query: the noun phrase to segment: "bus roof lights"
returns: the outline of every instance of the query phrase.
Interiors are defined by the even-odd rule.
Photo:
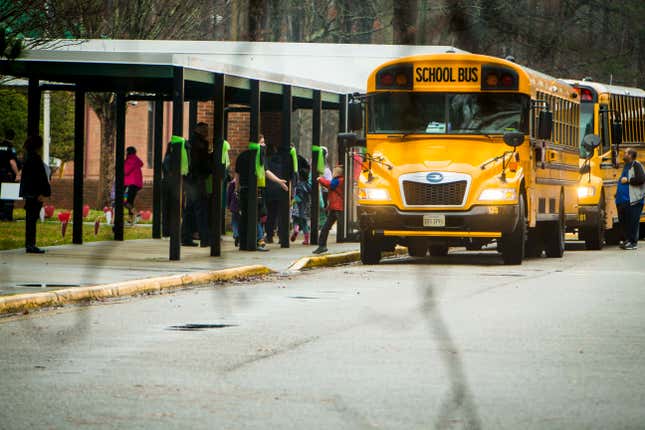
[[[482,73],[481,90],[515,90],[519,89],[519,77],[516,71],[510,68],[496,65],[482,65]]]
[[[383,73],[380,77],[380,81],[382,85],[387,86],[391,86],[394,82],[394,78],[392,74],[390,73]]]
[[[397,73],[396,78],[396,84],[399,86],[406,86],[408,82],[407,81],[407,76],[403,73]]]
[[[590,88],[582,86],[576,86],[574,87],[576,91],[580,96],[581,103],[582,102],[596,102],[597,100],[597,96],[594,90]]]
[[[386,67],[376,73],[376,90],[412,90],[413,66],[412,64],[405,64],[403,65],[399,65]]]
[[[582,88],[581,91],[581,101],[586,102],[593,102],[594,99],[592,91],[586,88]]]
[[[498,83],[498,78],[496,74],[494,73],[489,73],[486,77],[486,83],[488,87],[497,87]]]
[[[507,74],[505,74],[504,76],[503,74],[501,81],[502,87],[504,87],[508,88],[513,86],[514,85],[514,81],[513,77]]]

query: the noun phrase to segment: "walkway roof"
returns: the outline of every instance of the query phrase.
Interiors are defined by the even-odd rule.
[[[0,62],[0,72],[20,77],[37,77],[44,80],[80,83],[88,90],[113,90],[161,92],[170,93],[174,66],[184,67],[184,80],[198,84],[212,84],[214,72],[226,75],[226,87],[249,89],[248,79],[255,79],[262,82],[262,91],[279,94],[282,88],[275,83],[295,86],[294,95],[306,98],[309,90],[321,90],[329,95],[364,92],[368,75],[378,65],[390,60],[404,56],[452,51],[464,52],[450,46],[417,46],[301,43],[142,40],[92,40],[80,41],[58,40],[24,52],[23,56],[11,63],[6,61]],[[187,99],[191,94],[187,88]]]

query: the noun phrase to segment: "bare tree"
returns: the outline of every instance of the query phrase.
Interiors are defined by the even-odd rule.
[[[417,0],[395,0],[393,3],[393,16],[392,20],[393,34],[393,43],[397,44],[410,45],[415,44],[417,31],[416,24]]]
[[[75,37],[82,38],[144,39],[171,39],[198,38],[202,35],[196,31],[204,28],[204,23],[210,16],[201,9],[203,3],[198,0],[140,0],[136,1],[120,0],[53,0],[47,3],[47,12],[52,22],[56,22],[58,31],[64,28],[72,29]],[[89,93],[88,101],[98,117],[101,127],[101,156],[99,182],[99,190],[96,203],[99,207],[109,202],[110,193],[114,179],[115,151],[115,137],[116,118],[114,93]]]

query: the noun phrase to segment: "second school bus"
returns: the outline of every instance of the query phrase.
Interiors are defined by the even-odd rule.
[[[478,249],[494,240],[505,264],[521,264],[526,254],[536,255],[546,251],[547,257],[562,257],[566,221],[577,216],[577,187],[579,176],[579,99],[574,88],[562,81],[502,59],[474,54],[447,53],[403,58],[383,64],[369,75],[365,100],[366,150],[364,170],[359,179],[359,211],[361,258],[364,264],[378,264],[382,252],[400,244],[407,246],[411,256],[444,256],[452,246],[465,246],[469,249]],[[350,109],[350,122],[355,122],[353,109]]]
[[[599,146],[595,149],[587,150],[581,147],[581,158],[584,162],[578,190],[579,208],[578,218],[569,223],[569,227],[577,229],[580,239],[585,241],[587,249],[601,249],[605,241],[609,244],[616,244],[621,238],[622,234],[615,202],[617,184],[624,167],[623,157],[624,149],[630,147],[638,151],[641,161],[645,150],[645,93],[642,89],[611,85],[590,81],[568,80],[576,89],[580,95],[581,110],[580,119],[581,133],[592,133],[599,137]],[[641,214],[640,238],[645,237],[645,215]]]

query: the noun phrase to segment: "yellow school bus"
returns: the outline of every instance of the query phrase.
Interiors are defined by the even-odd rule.
[[[616,187],[624,166],[623,155],[625,148],[635,148],[641,161],[645,155],[645,93],[642,89],[617,86],[582,80],[566,80],[576,88],[580,96],[580,124],[581,134],[592,133],[599,137],[599,146],[592,148],[581,147],[582,172],[578,192],[578,218],[569,224],[569,228],[577,228],[580,239],[585,241],[587,249],[601,249],[605,240],[609,244],[616,244],[622,236],[618,220],[618,215],[615,200]],[[641,239],[645,233],[645,228],[641,227]],[[641,224],[645,222],[645,215],[641,215]]]
[[[548,257],[562,257],[566,221],[577,217],[577,189],[579,178],[579,98],[574,88],[565,82],[500,58],[464,53],[446,53],[403,58],[383,64],[369,75],[365,99],[366,147],[364,170],[359,179],[359,212],[361,261],[366,264],[378,264],[382,252],[400,244],[406,246],[411,256],[445,256],[449,247],[464,246],[468,249],[476,249],[495,241],[505,264],[520,264],[526,255],[541,255],[544,249]],[[354,113],[350,106],[350,123],[354,123]]]

